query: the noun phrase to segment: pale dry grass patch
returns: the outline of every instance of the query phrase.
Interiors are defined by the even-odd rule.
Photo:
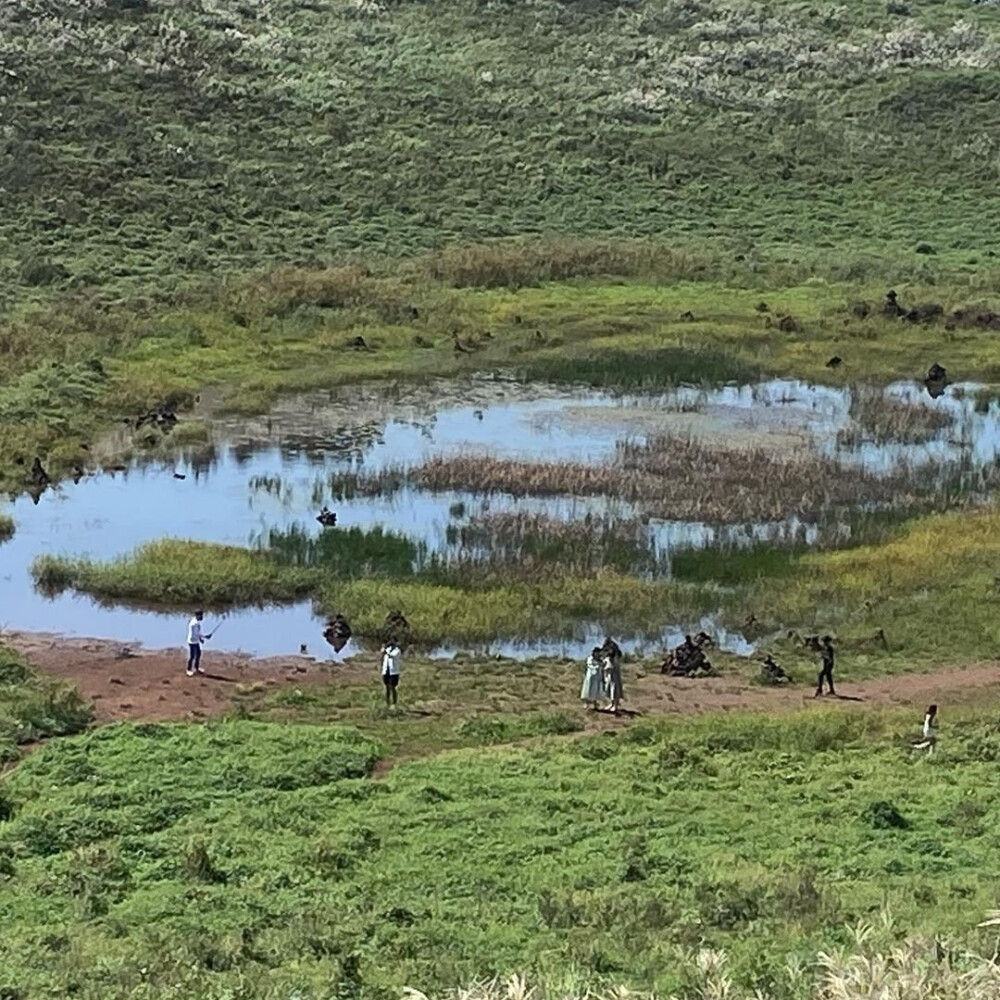
[[[869,943],[877,934],[871,925],[861,925],[855,932],[852,948],[836,953],[820,953],[812,967],[792,961],[787,965],[776,993],[741,987],[730,974],[725,951],[704,948],[683,957],[690,986],[683,993],[664,996],[661,1000],[772,1000],[793,996],[800,1000],[995,1000],[1000,994],[1000,967],[995,958],[949,947],[935,940],[913,940],[894,948],[875,948]],[[633,990],[623,986],[588,986],[570,981],[556,985],[532,984],[521,974],[504,979],[483,980],[447,993],[448,1000],[656,1000],[656,994]],[[412,988],[404,991],[405,1000],[445,1000],[439,995],[430,996]]]
[[[777,521],[791,516],[815,517],[834,509],[865,503],[891,504],[899,510],[911,508],[948,474],[946,467],[900,465],[884,476],[801,450],[778,453],[766,447],[717,447],[684,437],[660,436],[644,441],[620,441],[614,458],[601,465],[570,462],[539,462],[478,455],[436,456],[416,467],[392,466],[371,475],[352,473],[331,479],[334,496],[382,496],[409,487],[435,492],[456,491],[478,495],[607,497],[640,505],[644,514],[660,519],[721,523]]]

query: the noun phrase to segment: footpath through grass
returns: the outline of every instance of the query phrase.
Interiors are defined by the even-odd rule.
[[[52,743],[33,754],[2,782],[0,984],[11,996],[74,995],[86,998],[245,997],[387,997],[408,984],[431,990],[515,971],[668,990],[682,990],[692,972],[687,949],[704,945],[726,948],[736,980],[793,1000],[809,998],[808,974],[794,987],[783,972],[786,961],[851,942],[848,926],[892,908],[898,932],[950,933],[990,948],[973,927],[996,902],[997,802],[990,792],[1000,744],[994,721],[946,716],[943,743],[931,760],[908,749],[920,720],[908,714],[821,712],[787,717],[727,717],[636,725],[615,734],[450,752],[399,766],[380,782],[366,778],[381,752],[369,738],[343,728],[236,721],[197,726],[116,726]]]

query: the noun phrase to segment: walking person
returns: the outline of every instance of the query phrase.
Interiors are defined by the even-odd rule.
[[[580,697],[590,710],[596,710],[604,694],[604,665],[600,647],[594,647],[587,659],[586,670],[581,690]]]
[[[937,704],[932,704],[928,708],[925,714],[921,741],[913,745],[913,749],[920,750],[926,749],[929,755],[933,753],[936,744],[937,736]]]
[[[186,675],[190,677],[197,673],[204,674],[200,664],[201,659],[202,645],[211,635],[203,635],[202,628],[203,612],[199,610],[195,612],[194,616],[189,620],[187,632],[187,640],[189,653],[186,670]]]
[[[835,696],[833,674],[835,659],[835,653],[831,637],[827,635],[821,639],[821,664],[815,696],[819,698],[823,693],[824,678],[829,686],[829,695]]]
[[[395,639],[391,639],[383,645],[381,652],[381,675],[385,690],[386,707],[397,706],[397,690],[399,682],[400,672],[401,649]]]

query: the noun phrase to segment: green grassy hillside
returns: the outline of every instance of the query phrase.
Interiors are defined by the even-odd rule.
[[[711,241],[734,253],[880,255],[918,263],[935,253],[964,265],[989,254],[1000,219],[998,120],[1000,116],[1000,8],[960,0],[808,5],[784,0],[764,6],[741,0],[637,0],[380,2],[376,0],[25,0],[0,10],[0,84],[5,124],[0,140],[0,265],[8,305],[31,294],[95,286],[145,295],[202,276],[291,262],[306,265],[351,253],[368,257],[500,236],[549,233],[653,235],[681,243]]]
[[[785,963],[852,943],[849,925],[875,920],[888,903],[902,930],[969,934],[996,901],[997,801],[989,792],[998,752],[997,726],[987,721],[948,722],[946,741],[931,760],[908,749],[911,717],[819,712],[779,720],[718,718],[524,746],[460,751],[401,765],[379,781],[367,778],[380,749],[354,729],[233,722],[201,726],[119,726],[56,742],[32,755],[0,785],[0,984],[6,996],[265,998],[390,997],[406,984],[432,989],[512,971],[682,991],[691,967],[689,949],[704,945],[729,951],[732,976],[788,1000],[810,997],[808,965],[792,984]]]

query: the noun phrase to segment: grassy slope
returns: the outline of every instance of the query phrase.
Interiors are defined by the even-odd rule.
[[[709,240],[751,256],[759,247],[906,258],[922,240],[960,263],[980,258],[1000,222],[994,131],[1000,82],[995,69],[999,15],[990,5],[913,0],[901,14],[878,7],[776,3],[764,10],[740,0],[639,0],[620,6],[608,3],[346,2],[179,3],[30,0],[9,8],[0,22],[6,103],[14,126],[4,135],[2,265],[16,298],[35,288],[90,287],[144,292],[173,286],[193,275],[327,259],[349,251],[394,253],[450,242],[529,233],[668,235],[677,241]]]
[[[632,728],[616,737],[449,754],[399,767],[378,783],[362,779],[378,752],[371,742],[346,730],[241,722],[197,727],[119,726],[39,750],[4,781],[3,794],[11,818],[0,824],[0,854],[4,867],[2,964],[7,989],[95,996],[224,996],[240,982],[244,996],[378,995],[407,983],[431,988],[514,969],[575,971],[580,977],[678,987],[684,949],[702,942],[729,949],[737,977],[764,986],[778,978],[786,956],[846,942],[845,923],[872,918],[886,902],[906,930],[967,931],[996,900],[996,880],[985,875],[996,852],[996,804],[986,792],[999,748],[994,724],[983,721],[952,722],[940,755],[929,761],[903,749],[914,722],[909,717],[812,713],[782,721],[729,718]]]

